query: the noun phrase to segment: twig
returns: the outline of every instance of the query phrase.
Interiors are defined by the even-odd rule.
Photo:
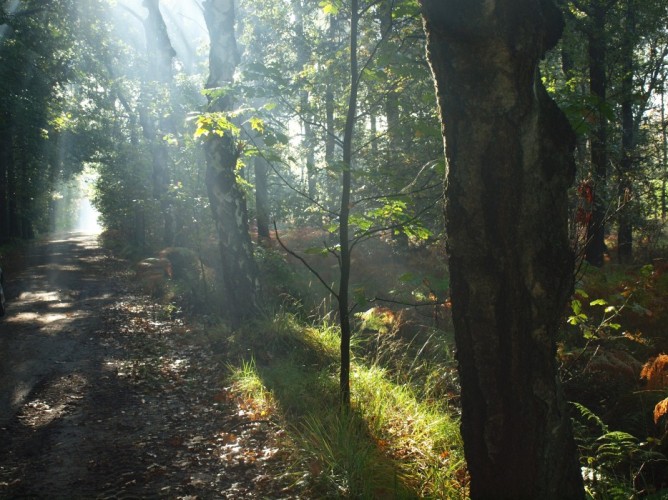
[[[323,285],[337,300],[340,299],[338,295],[332,288],[320,275],[307,261],[285,245],[280,238],[275,219],[273,223],[276,239],[282,248],[290,255],[298,259]]]

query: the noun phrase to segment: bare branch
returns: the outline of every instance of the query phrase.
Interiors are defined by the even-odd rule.
[[[276,239],[280,245],[287,253],[300,261],[321,283],[338,301],[339,296],[332,288],[308,262],[302,257],[292,250],[287,247],[282,241],[279,236],[279,234],[275,220],[274,219],[273,223]]]

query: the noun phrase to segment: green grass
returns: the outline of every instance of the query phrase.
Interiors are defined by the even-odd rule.
[[[338,329],[335,324],[310,325],[301,323],[296,316],[282,312],[269,319],[260,321],[228,338],[229,353],[239,361],[230,365],[232,389],[279,422],[288,433],[293,446],[294,475],[311,496],[331,498],[465,498],[467,494],[465,467],[457,417],[448,407],[447,399],[424,397],[439,391],[424,385],[426,380],[438,381],[438,377],[418,377],[412,386],[410,374],[391,371],[362,356],[361,347],[353,357],[352,374],[352,409],[342,414],[338,403],[338,364],[339,342]]]
[[[377,366],[355,365],[352,375],[352,394],[355,404],[372,428],[372,433],[386,449],[389,455],[395,457],[403,476],[413,485],[420,497],[463,498],[465,494],[460,483],[465,466],[458,421],[451,415],[446,402],[418,398],[416,389],[408,384],[397,384],[385,370]]]

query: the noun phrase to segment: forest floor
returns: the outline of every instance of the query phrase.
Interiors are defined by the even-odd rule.
[[[21,271],[7,269],[8,314],[0,320],[0,498],[296,498],[300,496],[286,472],[288,459],[281,445],[283,432],[272,422],[245,411],[224,387],[225,359],[197,338],[196,328],[139,292],[126,262],[116,259],[98,245],[95,236],[76,234],[34,244],[26,255],[26,264]]]

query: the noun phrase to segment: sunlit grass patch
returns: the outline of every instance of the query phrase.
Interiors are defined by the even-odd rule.
[[[231,389],[244,404],[271,418],[287,431],[291,445],[292,477],[311,494],[322,497],[381,498],[465,498],[467,480],[457,419],[449,408],[447,399],[424,396],[438,392],[424,386],[425,377],[412,381],[421,384],[419,388],[411,386],[410,374],[398,374],[362,358],[359,351],[353,362],[352,373],[353,407],[349,413],[341,413],[339,406],[338,378],[339,333],[336,325],[327,322],[320,326],[304,324],[294,315],[280,312],[276,317],[260,321],[232,338],[232,360],[239,359],[231,365]]]
[[[247,361],[243,361],[240,366],[229,366],[230,374],[231,390],[238,396],[237,406],[239,406],[241,411],[254,417],[266,417],[275,412],[276,404],[272,394],[267,390],[257,370],[254,358]]]
[[[457,419],[452,417],[445,402],[419,400],[414,389],[410,385],[394,383],[385,370],[377,366],[368,367],[356,364],[352,372],[352,395],[355,407],[361,412],[379,446],[395,459],[404,475],[416,489],[420,496],[435,497],[462,498],[466,496],[462,483],[466,481],[465,464],[463,456],[463,444],[460,436]]]

